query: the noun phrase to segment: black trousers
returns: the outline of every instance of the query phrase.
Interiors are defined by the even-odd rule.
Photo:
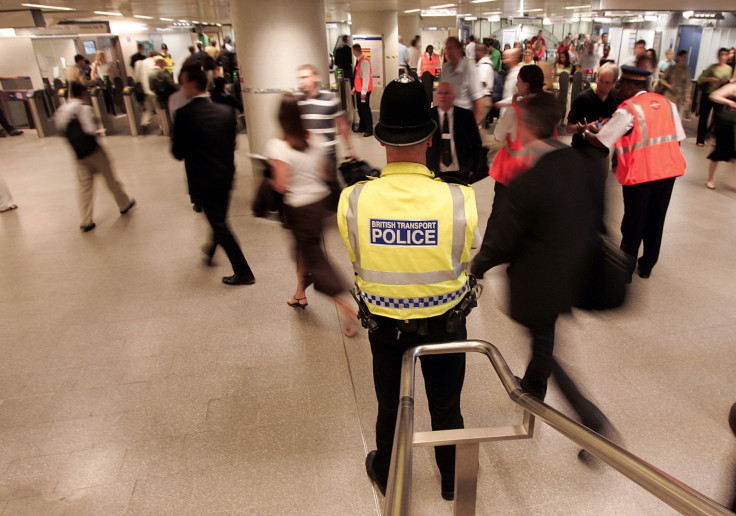
[[[358,132],[366,132],[373,133],[373,121],[370,103],[371,91],[367,92],[365,102],[361,102],[361,96],[360,92],[356,91],[355,96],[355,100],[360,120]]]
[[[253,275],[237,241],[234,236],[226,220],[229,201],[229,193],[219,197],[209,198],[199,200],[205,215],[212,229],[212,240],[205,250],[206,254],[213,256],[219,244],[226,253],[232,265],[235,275]]]
[[[708,128],[708,120],[711,112],[715,104],[710,100],[708,95],[702,94],[700,99],[699,116],[696,143],[704,143]]]
[[[555,336],[555,322],[528,329],[532,336],[532,356],[521,383],[522,389],[544,401],[547,389],[547,383],[550,376],[554,376],[560,390],[580,419],[583,425],[599,433],[606,434],[613,429],[608,420],[598,407],[585,397],[571,378],[553,355]]]
[[[643,240],[643,253],[639,261],[639,270],[648,274],[657,262],[660,250],[664,223],[674,184],[675,177],[633,185],[623,186],[624,214],[621,226],[622,239],[621,248],[624,252],[636,258],[640,246]]]
[[[489,216],[483,240],[486,241],[489,236],[489,230],[494,220],[497,219],[503,208],[503,204],[505,203],[508,187],[497,181],[496,180],[494,187],[494,197],[491,212]]]
[[[377,453],[372,464],[380,482],[387,482],[399,402],[401,362],[403,354],[406,350],[419,344],[466,340],[467,334],[465,326],[453,334],[447,334],[444,330],[432,331],[427,337],[411,333],[401,333],[397,331],[396,320],[378,316],[374,316],[379,325],[378,329],[369,335],[373,360],[373,376],[378,405],[378,415],[376,423],[376,435]],[[420,359],[433,430],[464,428],[464,423],[460,408],[460,397],[464,379],[466,359],[465,354],[424,355]],[[435,446],[435,459],[441,474],[443,490],[454,490],[455,458],[455,446]],[[433,319],[443,322],[445,315]]]
[[[6,132],[10,133],[16,129],[10,124],[1,108],[0,110],[0,125],[4,128]]]

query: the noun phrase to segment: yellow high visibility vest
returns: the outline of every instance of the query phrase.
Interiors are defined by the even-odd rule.
[[[478,219],[474,191],[471,187],[443,182],[424,166],[416,163],[398,162],[388,164],[382,173],[381,178],[358,183],[343,190],[338,207],[338,226],[353,263],[355,282],[371,313],[396,319],[414,319],[431,317],[443,314],[461,301],[468,289],[466,272]]]

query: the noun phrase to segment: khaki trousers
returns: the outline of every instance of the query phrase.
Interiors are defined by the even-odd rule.
[[[492,107],[492,100],[490,96],[486,96],[481,98],[481,104],[480,119],[476,121],[483,126],[481,127],[487,127],[486,121],[489,113]]]
[[[98,173],[102,175],[108,188],[114,197],[120,211],[127,208],[131,201],[122,184],[116,177],[111,167],[108,157],[103,149],[99,146],[91,155],[77,161],[77,169],[79,184],[78,192],[80,213],[81,217],[80,227],[89,226],[93,221],[93,203],[94,175]]]
[[[156,110],[156,101],[157,99],[155,95],[146,94],[144,99],[143,106],[143,112],[141,116],[141,124],[144,128],[149,125],[152,117]]]

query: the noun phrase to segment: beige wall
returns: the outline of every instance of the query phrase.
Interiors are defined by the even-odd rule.
[[[12,38],[0,38],[0,49],[2,47],[3,57],[0,61],[0,76],[30,76],[34,89],[41,89],[43,84],[41,74],[37,62],[31,38],[23,37],[16,37]]]
[[[352,13],[352,32],[356,35],[382,35],[384,40],[384,85],[398,77],[398,17],[396,11],[357,11]],[[371,97],[371,107],[374,111],[379,109],[383,88],[376,87]],[[378,63],[372,63],[372,66],[376,67]]]

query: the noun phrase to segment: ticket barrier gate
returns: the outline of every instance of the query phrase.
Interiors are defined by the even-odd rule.
[[[42,90],[4,90],[1,97],[4,111],[11,124],[16,127],[35,129],[41,138],[55,134],[55,128],[53,120],[53,113],[49,112],[45,97],[45,92]]]
[[[108,113],[104,92],[102,87],[93,87],[89,89],[93,110],[95,115],[102,125],[107,135],[126,133],[128,132],[128,123],[125,119],[127,115],[113,115]]]
[[[138,136],[140,133],[141,109],[140,104],[135,98],[135,94],[134,87],[127,86],[122,89],[122,95],[128,122],[130,133],[133,136]]]
[[[349,79],[345,77],[342,69],[337,68],[335,72],[335,82],[333,90],[340,102],[341,108],[344,113],[345,118],[349,126],[352,125],[354,116],[351,88],[351,84]]]
[[[157,97],[155,101],[155,110],[158,117],[163,136],[172,136],[172,122],[168,107],[167,101],[163,101]]]
[[[59,88],[56,93],[59,104],[59,107],[67,102],[68,90],[64,88]]]

